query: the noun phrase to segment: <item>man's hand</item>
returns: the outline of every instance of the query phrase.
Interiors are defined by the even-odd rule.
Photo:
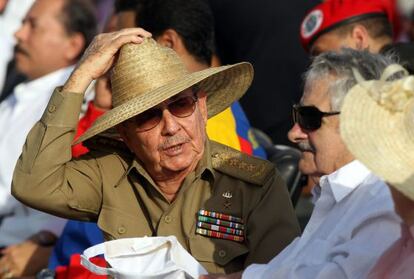
[[[114,64],[115,57],[118,51],[124,44],[131,43],[141,43],[145,37],[151,37],[151,33],[148,32],[141,28],[129,28],[111,33],[103,33],[96,36],[85,52],[77,66],[63,88],[64,91],[67,91],[81,93],[85,92],[91,81],[100,77],[106,73]]]
[[[213,274],[203,275],[198,278],[200,279],[241,279],[242,277],[242,271],[239,272],[230,274]]]
[[[0,261],[0,278],[2,279],[19,277],[26,276],[33,276],[43,268],[47,267],[49,258],[53,248],[53,246],[43,247],[36,243],[30,240],[28,240],[21,243],[15,245],[11,245],[4,249],[0,251],[1,256]]]

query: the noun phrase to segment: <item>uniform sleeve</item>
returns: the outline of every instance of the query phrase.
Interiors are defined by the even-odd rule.
[[[300,234],[300,230],[288,192],[285,183],[277,171],[262,188],[261,200],[259,200],[248,219],[246,229],[247,227],[246,235],[250,252],[245,262],[245,267],[252,263],[266,263],[271,260],[274,256],[284,249],[292,240]]]
[[[82,159],[72,160],[71,147],[77,125],[83,94],[61,92],[58,87],[53,94],[45,111],[40,121],[36,123],[28,135],[21,155],[14,170],[12,186],[12,194],[20,201],[36,209],[62,217],[89,221],[95,220],[100,209],[102,197],[102,181],[96,160],[91,157],[86,156]]]

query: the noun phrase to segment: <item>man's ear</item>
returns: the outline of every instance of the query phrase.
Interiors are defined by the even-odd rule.
[[[370,37],[367,29],[362,25],[356,24],[352,30],[350,35],[353,43],[353,47],[358,50],[363,50],[368,48],[369,47],[369,43]]]
[[[85,40],[82,34],[78,32],[75,33],[70,35],[69,36],[68,41],[67,41],[65,54],[67,59],[70,61],[76,61],[76,60],[83,50],[85,46]]]
[[[166,47],[172,48],[174,50],[178,53],[182,52],[181,51],[185,50],[185,47],[182,40],[180,36],[175,30],[171,29],[167,29],[159,36],[156,39],[158,43]]]
[[[128,147],[131,151],[130,144],[130,139],[127,132],[126,122],[123,122],[115,126],[116,129],[119,134],[124,142]]]
[[[199,90],[197,94],[198,98],[198,102],[199,108],[205,122],[207,122],[208,117],[207,100],[207,94],[205,91],[201,90]]]

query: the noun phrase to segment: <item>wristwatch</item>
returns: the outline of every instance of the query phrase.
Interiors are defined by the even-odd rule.
[[[35,278],[38,279],[54,279],[56,274],[55,275],[55,271],[45,268],[46,269],[43,269],[39,272],[37,273]]]

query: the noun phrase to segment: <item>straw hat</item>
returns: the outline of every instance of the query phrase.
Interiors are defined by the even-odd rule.
[[[414,200],[414,76],[407,76],[406,72],[404,78],[394,81],[387,81],[388,77],[405,70],[399,65],[394,64],[386,68],[380,80],[372,81],[361,81],[350,90],[345,99],[340,117],[341,135],[352,154],[374,172],[385,180],[410,199]]]
[[[186,89],[196,84],[207,93],[207,106],[209,118],[221,112],[242,96],[250,86],[253,78],[253,69],[251,64],[245,62],[232,65],[209,68],[202,71],[192,73],[188,72],[180,58],[172,49],[163,47],[150,38],[146,38],[142,44],[126,44],[121,48],[117,62],[112,71],[111,79],[112,89],[112,100],[113,108],[99,118],[95,122],[74,144],[84,141],[113,127],[120,123],[145,111],[155,106]]]

